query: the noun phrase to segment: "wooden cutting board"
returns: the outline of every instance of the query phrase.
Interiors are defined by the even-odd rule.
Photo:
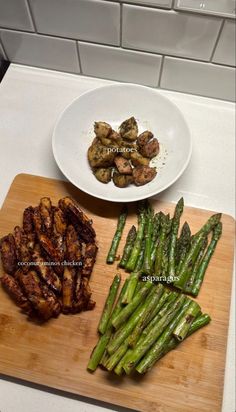
[[[105,260],[116,225],[118,213],[120,209],[119,205],[95,199],[83,193],[68,183],[29,175],[21,174],[15,178],[0,213],[0,236],[11,232],[14,226],[22,223],[22,212],[27,205],[37,205],[40,198],[49,195],[55,204],[61,196],[70,195],[75,199],[94,221],[99,247],[98,257],[91,280],[93,296],[97,303],[95,310],[75,315],[60,315],[58,319],[54,319],[43,325],[38,325],[28,320],[11,301],[6,293],[0,287],[0,373],[55,388],[142,411],[175,412],[203,411],[216,412],[221,410],[230,301],[233,258],[234,228],[234,220],[229,216],[223,215],[223,234],[206,275],[204,283],[198,299],[203,311],[209,313],[212,318],[211,324],[191,336],[176,349],[166,356],[145,376],[125,377],[120,378],[99,369],[93,374],[87,372],[86,367],[90,353],[97,341],[97,325],[112,278],[117,271],[116,265],[106,266]],[[213,212],[186,207],[182,219],[188,221],[193,232],[197,231]],[[173,213],[174,205],[158,201],[154,203],[155,209]],[[132,223],[136,222],[136,215],[132,209],[126,225],[125,234]],[[119,249],[121,253],[125,237],[124,235]],[[126,276],[123,271],[122,278]]]

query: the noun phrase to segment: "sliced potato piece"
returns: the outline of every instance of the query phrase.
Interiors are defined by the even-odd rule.
[[[133,141],[137,139],[138,133],[138,126],[136,121],[134,117],[132,117],[122,122],[122,123],[119,128],[120,133],[121,137],[130,141]]]
[[[132,174],[132,168],[130,162],[126,159],[121,156],[116,156],[114,160],[114,162],[117,168],[119,173],[121,174],[125,174],[129,175]]]
[[[156,169],[148,166],[137,166],[137,167],[133,169],[133,176],[135,185],[139,186],[144,185],[153,180],[155,177],[157,173]]]
[[[112,129],[110,125],[108,123],[104,122],[95,122],[94,125],[94,130],[96,137],[101,138],[107,138],[112,131]]]
[[[88,152],[88,160],[91,167],[93,168],[108,167],[112,165],[115,157],[116,156],[116,152],[114,152],[108,147],[96,143],[89,147]]]
[[[137,167],[136,166],[144,165],[148,166],[150,161],[148,158],[144,157],[137,151],[138,152],[135,152],[131,153],[131,161],[133,165],[133,166]]]
[[[155,138],[154,138],[139,149],[140,152],[143,156],[148,158],[151,159],[156,156],[159,152],[160,149],[158,140]]]
[[[126,175],[115,172],[113,175],[113,180],[114,184],[118,187],[123,188],[127,187],[130,183],[133,183],[133,176],[131,175]]]
[[[112,168],[99,168],[94,170],[94,174],[97,179],[98,180],[103,183],[107,183],[111,181],[111,178]]]
[[[140,147],[144,145],[150,141],[153,137],[153,133],[149,131],[145,131],[139,135],[137,139],[137,143]]]

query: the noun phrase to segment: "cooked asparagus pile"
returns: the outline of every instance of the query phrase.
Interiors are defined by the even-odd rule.
[[[123,299],[123,303],[129,303],[132,297],[139,278],[146,275],[146,279],[150,279],[149,276],[154,276],[157,281],[165,281],[172,284],[183,292],[197,296],[200,290],[206,270],[210,261],[222,232],[221,213],[212,215],[199,231],[193,235],[187,222],[180,229],[180,221],[185,203],[182,197],[176,205],[173,216],[159,212],[155,214],[148,202],[142,202],[138,204],[138,225],[137,230],[133,225],[128,234],[122,256],[119,266],[131,273],[125,295]],[[121,230],[119,229],[120,223],[123,219],[121,214],[118,221],[119,240],[120,239],[124,224]],[[116,232],[112,244],[112,246],[118,237]],[[107,259],[110,262],[114,261],[114,253],[113,260]],[[211,239],[208,246],[209,237]]]
[[[130,281],[126,280],[115,304],[114,302],[120,281],[120,277],[116,275],[110,288],[99,324],[99,329],[100,337],[98,342],[92,353],[87,367],[89,371],[94,371],[100,363],[107,371],[113,371],[118,375],[124,373],[129,374],[135,370],[141,374],[147,372],[161,357],[174,348],[187,337],[200,328],[210,322],[210,317],[206,314],[202,314],[200,305],[183,294],[171,291],[160,283],[155,285],[151,282],[139,282],[137,287],[130,302],[126,305],[122,303],[123,299]]]

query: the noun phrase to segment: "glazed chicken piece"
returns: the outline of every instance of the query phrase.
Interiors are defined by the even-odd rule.
[[[150,161],[151,160],[147,158],[142,156],[138,151],[137,152],[133,152],[131,155],[131,161],[134,167],[138,166],[142,166],[143,165],[148,166]]]
[[[59,200],[59,206],[63,211],[77,231],[77,233],[83,242],[87,243],[93,243],[96,235],[94,228],[92,226],[92,222],[79,207],[77,203],[69,197],[65,197],[65,198]]]
[[[16,251],[17,257],[19,262],[23,263],[22,268],[23,272],[28,271],[32,256],[31,251],[28,246],[28,242],[29,242],[28,238],[23,229],[18,226],[17,225],[14,229],[14,235],[16,247]]]
[[[46,233],[49,237],[51,235],[53,227],[53,221],[52,204],[50,198],[46,197],[44,197],[40,199],[39,210],[41,216],[42,228],[42,232]]]
[[[35,271],[31,270],[27,273],[23,273],[23,271],[17,270],[16,277],[20,284],[25,294],[39,316],[41,318],[44,320],[48,320],[49,318],[58,316],[60,312],[60,304],[53,293],[53,292],[49,291],[46,285],[41,285],[40,279]]]
[[[136,140],[138,135],[138,126],[136,121],[134,117],[132,117],[122,122],[122,123],[119,128],[119,131],[122,138],[127,140],[132,141]]]
[[[104,122],[95,122],[94,125],[94,130],[96,137],[100,139],[101,138],[107,138],[110,134],[112,132],[112,128],[111,127],[108,123]]]
[[[103,145],[99,143],[95,143],[89,147],[87,155],[88,155],[88,160],[91,167],[91,168],[108,167],[112,166],[116,153],[115,151],[112,151],[112,149]]]
[[[54,207],[53,212],[54,229],[54,233],[64,235],[66,231],[67,224],[65,216],[62,210],[58,207]]]
[[[43,224],[39,207],[35,207],[33,213],[33,221],[36,234],[38,235],[44,231],[43,228]]]
[[[39,241],[40,245],[45,253],[53,264],[54,271],[55,271],[58,276],[62,276],[63,275],[63,271],[64,269],[61,263],[62,263],[62,257],[60,253],[55,247],[52,239],[51,239],[47,236],[43,234],[39,234]]]
[[[34,266],[41,279],[51,288],[54,292],[59,294],[61,291],[62,285],[61,287],[61,282],[59,278],[53,270],[51,266],[48,266],[44,264],[45,262],[45,258],[41,256],[39,244],[37,245],[33,253],[32,258],[36,265]]]
[[[24,232],[27,236],[28,240],[28,248],[32,250],[34,249],[36,239],[36,235],[34,229],[34,208],[31,206],[30,206],[24,210],[23,215],[23,230]]]
[[[69,225],[66,232],[66,257],[69,262],[73,262],[80,264],[82,267],[82,246],[78,238],[78,235],[75,229],[72,225]],[[77,266],[77,270],[78,268],[80,266]]]
[[[83,258],[83,266],[81,272],[82,277],[86,277],[89,278],[92,272],[94,264],[95,264],[96,258],[97,253],[98,249],[97,245],[94,243],[89,243],[85,245],[85,250]]]
[[[118,187],[123,188],[127,187],[129,184],[133,183],[133,177],[132,175],[128,175],[117,173],[119,172],[114,172],[113,177],[112,176],[114,184]]]
[[[159,152],[160,149],[158,140],[155,138],[153,139],[141,147],[140,146],[139,152],[140,150],[141,155],[147,158],[151,159],[156,156]]]
[[[12,276],[8,274],[4,274],[1,278],[1,282],[4,288],[15,302],[22,310],[24,312],[30,315],[33,311],[32,305],[30,303],[23,293],[23,292],[19,284],[16,279]]]
[[[15,240],[12,234],[3,237],[0,242],[0,249],[3,268],[6,273],[11,274],[13,275],[17,269],[17,257]]]
[[[81,278],[79,284],[73,305],[73,311],[74,313],[78,313],[82,311],[83,310],[91,310],[95,307],[95,303],[91,298],[91,290],[87,278]]]
[[[109,183],[111,180],[112,172],[112,168],[99,168],[94,170],[94,174],[97,179],[98,180],[103,183]]]
[[[148,166],[137,166],[137,167],[133,169],[133,173],[134,183],[138,186],[144,185],[153,180],[155,177],[157,173],[156,169]]]
[[[116,156],[114,160],[114,162],[117,168],[119,173],[121,174],[125,174],[129,175],[132,174],[132,168],[129,161],[126,159],[120,156]]]
[[[66,266],[64,271],[62,284],[63,282],[62,297],[62,309],[63,313],[68,314],[72,310],[74,299],[75,284],[76,274],[76,270],[68,267]]]

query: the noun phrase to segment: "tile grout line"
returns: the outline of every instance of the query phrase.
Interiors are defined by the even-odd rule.
[[[3,42],[1,38],[1,32],[0,34],[0,44],[4,54],[3,53],[3,58],[7,60],[7,61],[11,61],[10,60],[7,53],[6,54],[6,50],[3,44]]]
[[[26,4],[27,10],[31,20],[33,28],[36,34],[37,32],[38,34],[36,24],[33,14],[29,0],[26,0]]]
[[[225,23],[225,19],[223,19],[223,20],[220,27],[218,34],[216,38],[215,44],[212,51],[210,58],[209,62],[210,61],[211,63],[214,56],[215,52],[219,42],[219,40],[221,36],[221,34],[223,30]]]
[[[120,36],[120,46],[122,49],[122,44],[123,28],[123,3],[121,3],[120,6],[120,34],[119,32]]]
[[[158,83],[157,88],[161,88],[161,80],[164,66],[164,62],[165,56],[163,55],[160,68]]]
[[[81,59],[80,54],[79,47],[79,43],[80,42],[76,41],[76,46],[78,61],[79,62],[80,74],[83,74]]]

